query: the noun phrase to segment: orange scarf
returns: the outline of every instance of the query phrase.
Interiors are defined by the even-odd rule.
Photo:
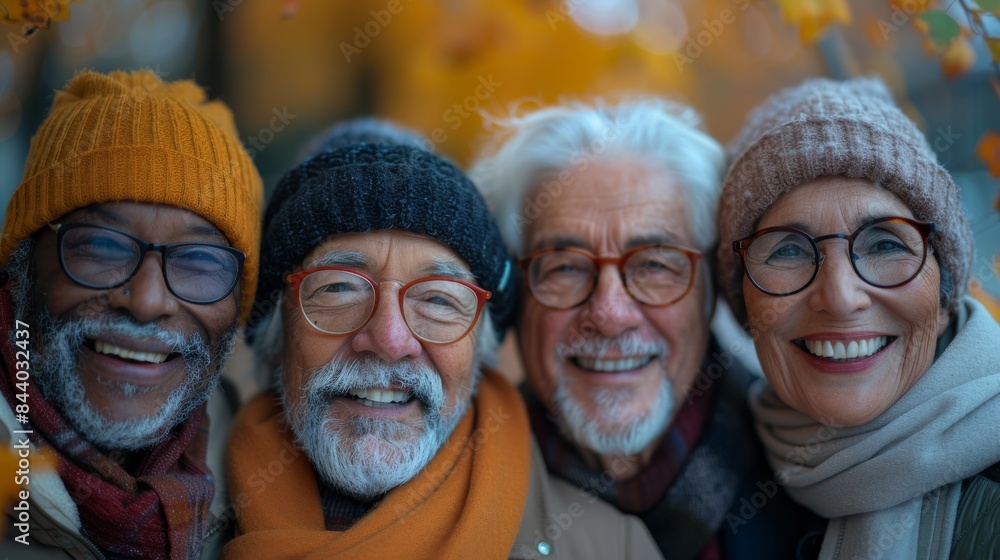
[[[316,477],[307,456],[295,445],[293,433],[285,424],[277,396],[272,392],[261,395],[246,405],[235,420],[227,452],[231,501],[237,512],[236,538],[226,545],[222,556],[227,559],[290,558],[366,559],[399,556],[413,559],[466,558],[506,558],[513,547],[525,504],[529,477],[529,427],[526,411],[516,390],[498,374],[486,370],[469,410],[429,465],[411,481],[390,491],[372,510],[347,531],[326,531]]]

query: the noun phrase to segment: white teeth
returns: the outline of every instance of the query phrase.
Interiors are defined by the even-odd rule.
[[[412,395],[408,392],[396,391],[389,389],[356,389],[348,391],[348,394],[358,399],[367,406],[382,405],[387,405],[391,403],[401,404],[409,400]]]
[[[124,358],[133,360],[158,364],[164,362],[167,358],[168,354],[152,352],[141,352],[121,347],[102,341],[98,340],[94,342],[95,350],[99,353],[118,356]]]
[[[849,341],[846,345],[840,341],[835,342],[818,340],[803,340],[804,347],[812,354],[819,357],[830,358],[836,360],[845,359],[864,358],[872,355],[887,345],[888,339],[887,335],[866,339]]]
[[[613,360],[577,357],[575,360],[579,366],[585,369],[602,372],[617,372],[634,370],[647,364],[655,358],[652,356],[643,356],[641,357],[625,358]]]

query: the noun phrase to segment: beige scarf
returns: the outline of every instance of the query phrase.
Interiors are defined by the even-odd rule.
[[[820,556],[821,560],[853,560],[858,557],[888,560],[945,559],[949,557],[962,481],[1000,461],[1000,441],[995,432],[1000,423],[1000,327],[979,303],[967,298],[960,307],[969,318],[957,335],[919,381],[883,414],[865,425],[854,427],[827,427],[784,404],[765,381],[751,388],[751,405],[769,461],[791,497],[823,517],[830,518]]]

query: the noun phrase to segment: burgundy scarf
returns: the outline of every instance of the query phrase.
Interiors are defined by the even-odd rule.
[[[164,441],[143,452],[132,473],[126,472],[116,460],[88,443],[54,407],[43,398],[34,383],[29,380],[27,384],[29,411],[27,429],[35,431],[29,437],[36,446],[57,459],[59,476],[79,509],[84,535],[108,555],[118,558],[169,559],[173,560],[198,558],[214,491],[214,479],[206,463],[208,422],[205,406],[199,408]],[[15,321],[9,287],[0,289],[0,334],[3,359],[0,375],[0,390],[13,411],[18,403],[14,393],[23,392],[24,384],[15,390],[15,354],[21,349],[13,345]],[[38,342],[32,330],[28,351],[34,352]]]

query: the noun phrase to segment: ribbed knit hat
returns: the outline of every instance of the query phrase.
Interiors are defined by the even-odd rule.
[[[418,146],[369,143],[358,143],[319,153],[286,173],[278,183],[265,211],[261,257],[262,264],[254,312],[247,324],[249,335],[272,309],[284,289],[284,277],[300,265],[309,252],[335,234],[393,229],[426,235],[451,248],[467,263],[480,286],[492,292],[492,297],[487,303],[498,338],[502,339],[512,316],[515,293],[514,269],[495,223],[483,198],[468,178],[450,162]]]
[[[935,222],[937,231],[930,240],[941,268],[941,304],[952,311],[967,288],[974,250],[973,236],[962,205],[959,190],[946,170],[941,167],[923,133],[898,109],[884,83],[871,77],[839,82],[826,79],[813,79],[777,93],[752,112],[744,128],[726,148],[731,166],[723,186],[719,209],[720,245],[718,251],[718,281],[736,318],[743,324],[747,319],[742,289],[743,267],[731,243],[754,232],[763,214],[786,192],[815,178],[833,176],[867,179],[890,191],[908,206],[918,220]]]
[[[151,71],[100,73],[85,71],[78,74],[56,95],[49,114],[33,138],[21,183],[8,204],[0,246],[0,263],[6,263],[18,242],[69,212],[91,205],[119,201],[145,202],[172,205],[195,213],[217,226],[233,247],[247,254],[241,280],[241,317],[245,319],[254,300],[258,259],[260,207],[263,195],[261,179],[250,158],[242,146],[229,109],[222,102],[207,102],[205,91],[188,79],[165,84]]]

